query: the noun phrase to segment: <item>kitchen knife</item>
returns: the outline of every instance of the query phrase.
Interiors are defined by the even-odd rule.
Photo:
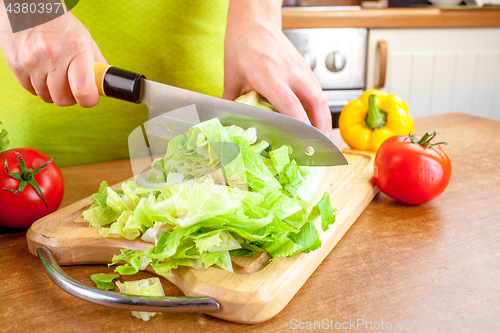
[[[344,165],[348,164],[345,157],[332,140],[316,128],[292,117],[275,112],[186,90],[147,80],[144,75],[135,73],[109,65],[96,62],[94,70],[97,85],[100,95],[135,103],[143,103],[149,108],[149,119],[156,119],[163,114],[176,110],[182,110],[194,106],[200,121],[205,121],[217,117],[223,125],[236,125],[246,129],[250,127],[256,128],[258,138],[266,140],[274,148],[284,145],[292,146],[293,152],[290,157],[296,160],[298,165],[317,166]],[[170,135],[169,131],[165,131],[165,136]],[[158,132],[154,135],[161,136]]]

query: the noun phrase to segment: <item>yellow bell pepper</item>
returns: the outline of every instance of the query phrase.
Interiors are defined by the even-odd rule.
[[[372,151],[376,152],[382,143],[388,138],[395,135],[408,135],[414,131],[414,122],[410,115],[408,106],[399,96],[390,94],[377,90],[367,90],[359,98],[348,103],[343,109],[339,118],[339,127],[342,138],[352,149]]]

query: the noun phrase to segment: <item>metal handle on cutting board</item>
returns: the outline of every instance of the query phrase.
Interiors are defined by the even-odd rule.
[[[72,295],[89,302],[110,307],[133,311],[154,312],[215,312],[220,310],[220,306],[218,302],[211,298],[207,297],[164,297],[142,296],[124,294],[97,289],[84,284],[72,278],[64,272],[58,264],[50,249],[43,247],[39,247],[36,251],[46,272],[53,282],[61,288]]]
[[[146,79],[144,75],[132,72],[115,67],[111,65],[95,62],[94,65],[94,71],[96,82],[100,95],[114,98],[130,102],[141,103],[140,99],[140,95],[142,79]]]

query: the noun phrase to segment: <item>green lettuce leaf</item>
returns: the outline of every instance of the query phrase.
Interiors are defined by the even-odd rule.
[[[260,157],[251,147],[247,141],[240,137],[235,137],[236,142],[240,148],[246,172],[246,177],[249,187],[255,191],[266,193],[280,189],[281,187],[280,183],[275,178],[273,173],[268,169]]]
[[[325,192],[322,198],[313,208],[310,216],[310,220],[313,220],[320,216],[322,220],[321,226],[323,231],[326,231],[333,222],[334,224],[336,216],[334,214],[338,209],[334,208],[330,202],[330,197],[328,193],[329,192]]]
[[[8,134],[7,130],[3,129],[1,129],[0,134],[0,152],[6,151],[6,150],[10,149],[10,141],[8,138]],[[1,120],[0,122],[0,126],[2,124]]]
[[[120,215],[120,213],[114,210],[106,205],[99,205],[89,209],[83,212],[82,217],[89,222],[90,227],[100,227],[111,223],[117,219]]]
[[[273,165],[279,174],[281,174],[286,165],[290,163],[290,159],[289,157],[290,151],[291,149],[287,146],[283,146],[279,148],[271,151],[269,153],[270,158],[273,164]]]
[[[335,220],[335,208],[331,205],[328,193],[309,211],[309,207],[319,191],[326,168],[298,166],[290,157],[291,146],[269,147],[269,143],[258,138],[254,128],[244,129],[234,125],[225,128],[216,117],[190,128],[186,136],[182,135],[171,139],[164,157],[153,162],[147,186],[143,186],[139,179],[122,184],[121,190],[112,190],[105,181],[93,196],[94,204],[82,214],[92,227],[100,227],[99,234],[104,237],[143,241],[151,243],[151,247],[144,251],[123,249],[120,255],[114,256],[110,265],[117,265],[115,271],[123,275],[135,274],[149,266],[157,273],[164,276],[171,276],[171,270],[183,266],[198,268],[215,266],[232,272],[231,256],[245,256],[257,252],[268,251],[272,258],[292,256],[298,253],[308,253],[319,248],[322,244],[315,226],[321,217],[321,229],[326,230]],[[262,102],[256,94],[250,97]]]
[[[239,97],[235,100],[235,102],[239,102],[241,103],[259,107],[268,110],[278,112],[270,102],[254,90],[251,91]]]
[[[194,240],[196,247],[200,253],[209,252],[213,252],[228,251],[242,248],[237,240],[226,230],[215,230],[209,233],[197,236]]]
[[[121,293],[132,295],[149,296],[165,296],[165,294],[159,278],[155,277],[151,278],[134,281],[116,282],[116,286],[117,285]],[[132,315],[144,321],[148,321],[148,320],[157,313],[151,312],[145,312],[131,311]]]
[[[233,272],[232,263],[229,252],[227,251],[222,251],[218,252],[205,252],[201,254],[201,258],[206,268],[213,265],[216,265],[223,269],[224,269],[230,272]]]
[[[115,285],[112,281],[120,277],[118,274],[113,274],[97,273],[99,274],[94,274],[90,276],[91,280],[95,283],[97,288],[103,290],[110,290],[114,289]]]

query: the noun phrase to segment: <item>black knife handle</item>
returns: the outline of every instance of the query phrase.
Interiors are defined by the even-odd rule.
[[[130,102],[141,103],[140,98],[142,79],[146,79],[144,75],[125,70],[109,65],[95,62],[94,66],[94,70],[96,82],[100,95],[114,98]]]

